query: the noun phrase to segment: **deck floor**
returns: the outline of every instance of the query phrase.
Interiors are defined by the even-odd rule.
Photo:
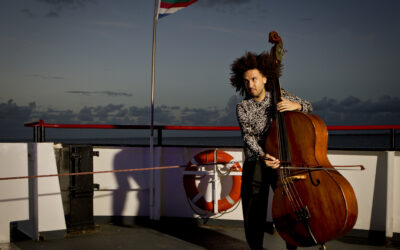
[[[67,249],[79,250],[80,249],[148,249],[191,249],[195,250],[202,249],[249,249],[245,241],[243,227],[229,225],[208,225],[204,224],[200,225],[187,223],[148,223],[125,225],[118,225],[107,223],[96,225],[96,229],[84,232],[68,234],[65,238],[53,240],[34,241],[29,239],[20,239],[9,244],[0,244],[0,250],[11,249],[56,249],[60,250]],[[400,248],[390,241],[383,242],[373,245],[369,244],[366,239],[350,237],[344,237],[327,243],[327,249],[352,250],[398,249]],[[284,242],[277,233],[271,235],[265,232],[264,241],[264,249],[271,250],[286,250]],[[298,248],[299,250],[304,249],[320,249],[317,245],[316,247]]]

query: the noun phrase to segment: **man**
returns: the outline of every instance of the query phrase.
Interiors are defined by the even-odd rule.
[[[235,60],[231,66],[231,85],[242,95],[246,98],[237,104],[237,117],[241,130],[244,143],[245,161],[243,166],[242,183],[242,204],[246,239],[251,249],[263,249],[263,244],[264,230],[266,223],[269,190],[270,184],[274,188],[276,181],[276,170],[279,166],[280,162],[275,156],[269,154],[264,148],[266,134],[274,118],[274,108],[272,104],[272,94],[268,83],[268,79],[277,79],[280,75],[281,68],[280,64],[276,64],[273,58],[267,53],[263,53],[259,55],[250,52]],[[282,89],[282,100],[278,100],[276,107],[278,111],[282,112],[287,111],[299,111],[308,113],[312,112],[312,105],[308,102]],[[287,245],[288,249],[296,249],[294,246]]]

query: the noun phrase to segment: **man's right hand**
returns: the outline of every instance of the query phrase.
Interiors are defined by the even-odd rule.
[[[270,167],[274,169],[278,168],[280,166],[280,162],[279,159],[278,159],[267,153],[267,154],[262,155],[260,156],[263,160],[264,158],[265,164],[269,167]]]

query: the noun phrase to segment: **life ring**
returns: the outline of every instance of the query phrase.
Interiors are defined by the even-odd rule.
[[[237,162],[233,163],[226,163],[232,161],[233,157],[229,154],[223,151],[206,150],[195,155],[191,161],[187,164],[185,170],[188,171],[197,171],[197,169],[191,165],[202,165],[207,164],[214,163],[214,155],[216,152],[217,158],[217,163],[222,164],[227,164],[227,167],[231,170],[242,171],[241,165]],[[202,194],[200,193],[196,184],[196,175],[190,174],[192,175],[184,175],[183,180],[186,193],[191,202],[201,209],[208,211],[214,211],[214,201],[206,201]],[[240,198],[241,194],[241,176],[235,175],[232,178],[232,188],[229,194],[225,197],[219,200],[218,201],[218,212],[225,211],[230,208],[238,202]]]

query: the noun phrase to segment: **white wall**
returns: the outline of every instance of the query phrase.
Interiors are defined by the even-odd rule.
[[[400,232],[400,152],[396,151],[398,152],[395,152],[394,166],[394,171],[392,181],[393,179],[393,194],[391,198],[393,199],[393,232]]]
[[[66,229],[58,177],[34,178],[28,179],[6,180],[0,181],[0,242],[10,242],[10,236],[9,231],[11,221],[19,221],[18,228],[34,239],[38,239],[40,232],[45,232]],[[53,143],[0,143],[0,177],[12,177],[34,175],[40,175],[57,174],[57,169]]]
[[[0,181],[0,209],[1,213],[0,220],[0,243],[10,242],[10,222],[15,221],[26,220],[29,218],[28,199],[28,179],[20,179],[18,180],[10,180]],[[28,151],[26,143],[0,143],[0,177],[26,176],[28,173]]]
[[[132,216],[149,216],[149,171],[133,172],[117,173],[94,174],[94,183],[100,184],[100,190],[94,192],[94,216],[109,216],[113,215]],[[138,147],[97,147],[93,150],[99,151],[99,157],[93,157],[93,171],[99,171],[130,169],[141,168],[149,166],[149,157],[148,148]]]
[[[400,168],[399,152],[393,153],[394,157],[391,161],[389,153],[382,151],[329,151],[328,157],[332,165],[355,165],[360,164],[365,167],[365,171],[338,170],[352,185],[358,201],[358,219],[355,225],[355,229],[386,231],[388,223],[392,223],[391,230],[395,232],[400,232],[400,184],[396,181],[388,182],[388,178],[400,179]],[[149,205],[148,195],[149,189],[149,172],[141,171],[137,172],[95,175],[95,183],[100,183],[101,191],[95,191],[95,215],[107,215],[118,214],[127,216],[148,215]],[[188,202],[183,185],[183,168],[160,170],[160,216],[196,217]],[[96,148],[100,153],[100,157],[94,158],[94,171],[105,170],[148,167],[148,148]],[[156,149],[156,162],[161,166],[179,165],[186,164],[195,154],[208,149],[202,148],[166,147]],[[241,205],[235,211],[221,216],[220,219],[242,220]],[[241,149],[224,148],[220,149],[234,156],[235,160],[241,161],[243,158]],[[389,167],[394,174],[388,176]],[[393,160],[392,168],[387,164]],[[388,197],[391,191],[393,198]],[[387,211],[388,206],[392,209]]]
[[[100,191],[95,191],[94,200],[94,216],[103,216],[119,215],[128,216],[149,216],[149,205],[150,171],[131,171],[133,172],[98,174],[94,175],[94,183],[100,184]],[[160,216],[186,217],[196,217],[187,200],[183,184],[183,168],[177,168],[175,169],[157,170],[153,172],[160,174]],[[97,147],[93,150],[99,151],[99,157],[93,158],[94,166],[94,171],[100,171],[126,169],[145,168],[149,166],[149,155],[148,148],[127,147],[121,148],[111,147]],[[155,149],[155,163],[159,166],[166,166],[187,164],[192,158],[196,154],[207,149],[201,148],[165,147]],[[242,220],[241,205],[236,210],[231,213],[221,216],[220,219],[229,219]],[[235,160],[242,161],[242,151],[239,149],[222,149],[226,152],[232,155]]]
[[[358,229],[386,231],[387,236],[391,237],[394,232],[400,232],[400,152],[386,151],[329,151],[328,157],[333,165],[364,165],[366,171],[349,171],[339,170],[342,174],[352,185],[358,199],[358,219],[354,228]],[[32,204],[37,203],[37,211],[31,210],[31,215],[29,219],[29,186],[28,179],[0,181],[0,210],[2,214],[0,218],[0,242],[9,242],[9,221],[37,220],[36,232],[65,229],[58,177],[35,179],[38,191],[30,190],[37,195]],[[100,191],[95,191],[94,200],[94,216],[103,216],[119,215],[128,216],[149,216],[150,171],[133,171],[125,173],[94,174],[94,183],[100,184]],[[1,143],[0,148],[0,177],[25,176],[29,174],[28,168],[33,167],[37,174],[49,174],[56,173],[56,166],[53,143],[34,143],[30,144],[22,143]],[[155,198],[160,197],[157,204],[161,216],[196,217],[187,200],[183,184],[183,167],[174,169],[155,170],[156,192]],[[149,167],[149,153],[147,147],[95,147],[94,150],[99,151],[101,156],[93,158],[94,171],[129,169],[138,169]],[[185,165],[198,153],[207,149],[204,148],[166,147],[157,147],[155,151],[155,165],[160,166]],[[218,219],[242,220],[241,205],[232,212],[223,215]],[[243,157],[241,149],[227,148],[220,148],[224,151],[233,156],[234,160],[241,161]]]
[[[392,237],[393,232],[400,232],[400,186],[399,182],[400,178],[400,153],[392,151],[329,151],[328,157],[333,165],[353,165],[360,164],[365,167],[365,171],[339,171],[352,185],[356,195],[358,203],[358,219],[354,227],[356,229],[385,231],[388,237]]]
[[[386,216],[387,214],[386,221],[386,236],[391,237],[394,232],[400,232],[400,186],[399,182],[400,178],[400,152],[388,151],[387,154],[388,161],[387,168],[388,166],[387,177],[387,199]]]

